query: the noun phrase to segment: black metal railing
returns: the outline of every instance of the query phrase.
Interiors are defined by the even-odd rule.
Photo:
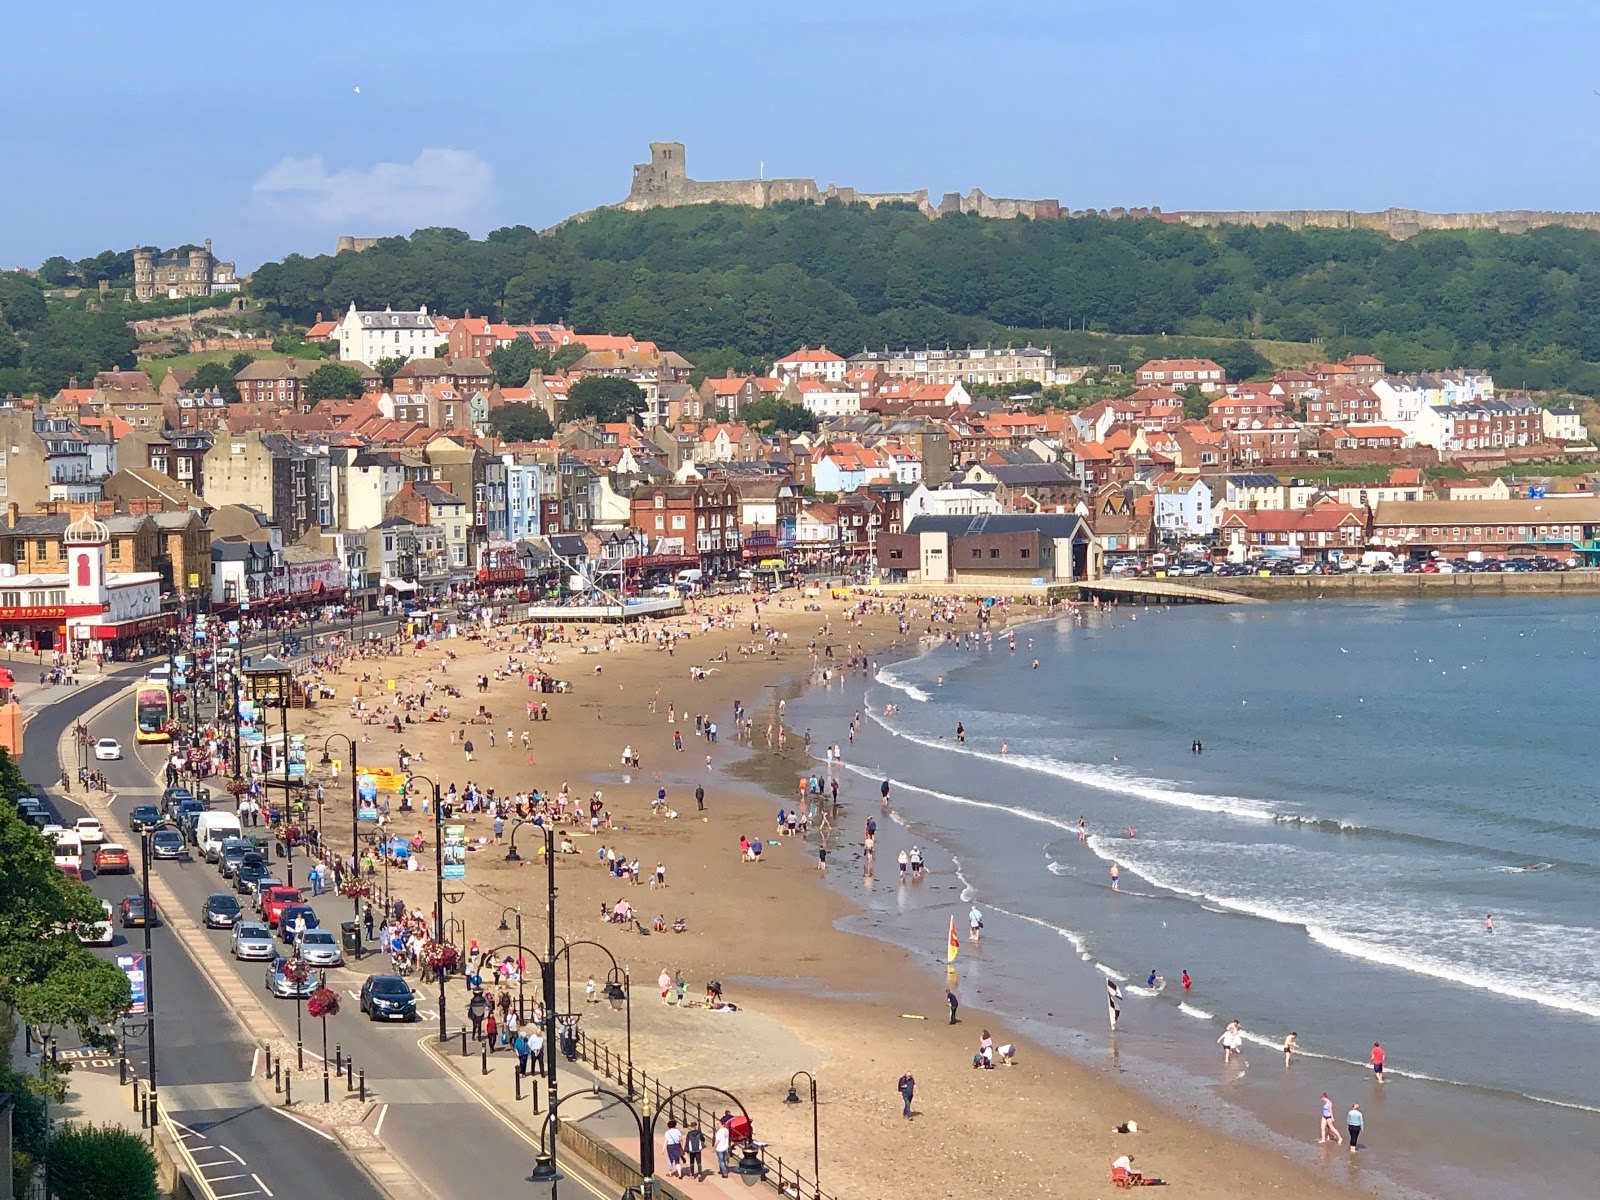
[[[581,1031],[577,1036],[577,1056],[598,1074],[626,1089],[630,1095],[649,1098],[653,1110],[677,1121],[686,1134],[689,1128],[699,1129],[710,1147],[718,1118],[714,1111],[708,1111],[698,1102],[681,1095],[668,1099],[673,1089],[627,1061],[626,1057],[611,1050],[608,1045]],[[820,1191],[814,1180],[758,1142],[758,1154],[769,1169],[764,1181],[783,1195],[800,1200],[838,1200],[834,1195]]]

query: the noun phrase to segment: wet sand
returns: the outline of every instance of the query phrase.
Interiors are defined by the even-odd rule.
[[[1265,1147],[1230,1139],[1181,1112],[1164,1111],[1102,1070],[1033,1047],[980,1009],[963,1006],[957,1026],[947,1022],[942,928],[922,958],[834,927],[853,906],[820,882],[815,822],[809,839],[778,838],[774,821],[808,762],[797,730],[782,754],[765,746],[780,696],[812,676],[811,638],[844,670],[858,645],[874,656],[901,642],[894,616],[874,613],[847,625],[842,602],[824,597],[816,613],[795,602],[762,609],[761,620],[789,633],[776,659],[737,652],[753,643],[750,601],[740,596],[732,628],[706,630],[695,615],[668,624],[686,635],[673,653],[632,642],[594,655],[612,630],[598,627],[546,650],[556,659],[542,668],[573,685],[571,694],[542,695],[552,719],[529,724],[523,706],[532,695],[518,677],[495,683],[480,697],[472,684],[523,639],[510,629],[511,644],[455,639],[403,656],[350,664],[333,680],[340,699],[302,717],[314,773],[322,736],[330,732],[367,734],[362,763],[393,767],[400,743],[422,758],[411,767],[448,785],[556,791],[566,782],[580,800],[599,788],[616,828],[571,830],[579,855],[557,857],[559,934],[603,942],[632,973],[634,1059],[673,1086],[710,1083],[734,1090],[753,1113],[763,1142],[810,1173],[810,1106],[782,1104],[793,1071],[810,1070],[819,1077],[821,1185],[840,1198],[1005,1195],[1092,1196],[1109,1194],[1108,1160],[1132,1152],[1137,1166],[1201,1200],[1273,1191],[1313,1198],[1365,1190],[1360,1169],[1341,1148],[1310,1170]],[[534,829],[517,838],[522,864],[506,862],[504,846],[482,846],[468,855],[465,899],[448,911],[484,949],[516,938],[497,929],[505,906],[521,906],[524,942],[538,951],[545,943],[545,874]],[[460,688],[449,722],[408,726],[400,736],[349,719],[346,697],[364,672],[374,706],[431,678]],[[875,787],[845,772],[829,870],[860,870],[855,855],[867,815],[883,818]],[[581,998],[591,973],[603,989],[608,961],[582,948],[572,956],[574,999],[589,1032],[621,1051],[624,1015]],[[391,831],[428,839],[427,872],[390,875],[393,889],[417,907],[432,910],[432,817],[397,814]],[[739,1014],[661,1005],[655,979],[662,970],[684,973],[692,1000],[715,978]],[[643,875],[663,863],[669,885],[663,892],[608,877],[595,854],[603,844],[638,858]],[[983,1028],[1017,1047],[1017,1065],[984,1072],[970,1067]],[[329,786],[324,819],[331,846],[347,844],[348,784]],[[449,737],[481,702],[495,715],[497,747],[489,748],[485,725],[470,725],[474,762]],[[643,930],[600,922],[597,913],[623,895],[635,906]],[[913,1121],[903,1119],[895,1081],[907,1070],[918,1079]],[[751,746],[733,741],[732,702],[738,699],[755,721]],[[740,862],[739,834],[773,840],[757,865]],[[695,735],[694,712],[708,713],[720,728],[717,746]],[[650,802],[662,785],[677,819],[652,814]],[[912,639],[927,626],[927,603],[913,601]],[[465,822],[472,838],[492,837],[489,820]],[[625,744],[642,758],[638,771],[619,764]],[[818,743],[845,740],[842,730],[814,730]],[[880,880],[896,874],[891,856],[879,855]],[[1140,1124],[1137,1136],[1109,1132],[1128,1119]],[[695,784],[706,788],[706,812],[695,811]],[[669,931],[678,916],[688,923],[684,935]],[[668,932],[648,932],[658,912]],[[713,673],[692,681],[691,665]],[[557,983],[565,1008],[565,970]]]

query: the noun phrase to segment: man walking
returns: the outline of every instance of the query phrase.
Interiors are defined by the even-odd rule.
[[[906,1119],[913,1118],[912,1105],[914,1096],[915,1084],[914,1076],[908,1072],[900,1077],[897,1085],[897,1089],[903,1100],[903,1114]]]
[[[713,1146],[720,1177],[727,1178],[729,1174],[728,1167],[728,1156],[730,1145],[730,1134],[726,1123],[719,1121],[713,1136]]]
[[[704,801],[705,797],[705,790],[703,785],[697,785],[694,793],[697,804],[697,811],[704,811],[705,807]]]
[[[957,1011],[959,1007],[959,1000],[953,990],[947,988],[946,998],[949,1009],[949,1024],[953,1025],[958,1023],[957,1016]]]
[[[702,1157],[704,1146],[704,1136],[698,1127],[691,1127],[685,1134],[683,1144],[687,1158],[689,1175],[697,1181],[704,1176]]]

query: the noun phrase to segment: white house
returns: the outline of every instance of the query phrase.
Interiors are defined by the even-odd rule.
[[[437,346],[448,345],[448,336],[439,332],[435,320],[424,305],[417,311],[395,311],[387,307],[382,311],[358,311],[352,302],[344,317],[335,325],[332,337],[338,342],[340,361],[372,364],[384,358],[432,358]]]
[[[1558,407],[1544,410],[1542,414],[1542,427],[1545,440],[1551,442],[1580,442],[1588,440],[1588,432],[1582,421],[1578,411],[1570,407]]]
[[[786,382],[807,378],[815,379],[832,384],[841,384],[845,382],[848,366],[844,358],[831,351],[825,345],[815,349],[802,347],[774,363],[770,375]]]
[[[800,402],[806,409],[820,420],[856,416],[861,412],[860,394],[853,389],[841,385],[829,387],[826,383],[813,379],[803,379],[796,382],[796,388],[800,395]]]
[[[1154,507],[1153,520],[1157,530],[1179,537],[1208,537],[1214,532],[1213,495],[1209,486],[1201,479],[1159,485],[1153,492]]]
[[[1400,376],[1388,376],[1373,384],[1371,390],[1380,402],[1378,419],[1385,424],[1397,424],[1409,431],[1427,402],[1427,391],[1419,385],[1414,377]]]
[[[914,516],[971,516],[999,513],[1002,509],[991,488],[953,487],[949,486],[932,489],[920,483],[906,498],[903,505],[904,521],[909,522]]]

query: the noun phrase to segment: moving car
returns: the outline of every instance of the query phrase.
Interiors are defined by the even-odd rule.
[[[265,925],[250,921],[241,921],[234,926],[230,939],[230,950],[237,961],[256,961],[273,959],[276,954],[271,934]]]
[[[279,998],[307,998],[324,984],[319,972],[308,970],[303,980],[297,982],[286,973],[286,969],[295,959],[275,955],[266,968],[265,977],[266,990],[272,995]]]
[[[115,738],[106,737],[97,740],[94,746],[94,756],[96,760],[120,760],[122,756],[122,750],[119,742]]]
[[[231,928],[236,926],[244,915],[244,910],[235,896],[229,893],[215,893],[208,896],[203,907],[203,921],[207,928]]]
[[[44,804],[39,798],[30,796],[16,798],[14,805],[19,815],[25,818],[32,812],[44,811]]]
[[[70,866],[81,870],[82,862],[82,845],[74,830],[63,829],[54,836],[53,856],[58,866]]]
[[[373,1021],[384,1020],[414,1021],[418,1019],[415,994],[407,982],[401,977],[392,975],[373,975],[363,983],[359,996],[359,1009]]]
[[[121,923],[124,928],[143,927],[147,924],[154,925],[160,922],[153,906],[144,895],[133,895],[125,898],[121,903]]]
[[[338,939],[329,931],[319,928],[306,929],[299,939],[298,950],[300,957],[309,964],[320,967],[335,967],[345,965]]]
[[[158,823],[161,818],[160,810],[154,805],[148,804],[142,804],[135,807],[130,814],[130,827],[133,832],[142,832]]]
[[[181,859],[187,851],[181,835],[175,830],[167,828],[158,828],[150,835],[151,853],[152,857],[158,860],[165,859],[170,860]]]
[[[131,856],[126,848],[118,844],[104,843],[95,850],[93,856],[93,866],[96,874],[121,873],[132,873]]]
[[[80,928],[79,939],[83,945],[96,946],[109,946],[114,943],[115,937],[113,922],[113,909],[110,903],[104,900],[100,902],[103,913],[102,919]]]
[[[304,903],[304,896],[298,888],[286,886],[277,886],[262,894],[261,909],[269,927],[277,928],[279,922],[279,918],[285,906]]]
[[[95,817],[79,817],[75,824],[75,830],[80,842],[84,844],[99,844],[105,842],[105,835],[101,822]]]

